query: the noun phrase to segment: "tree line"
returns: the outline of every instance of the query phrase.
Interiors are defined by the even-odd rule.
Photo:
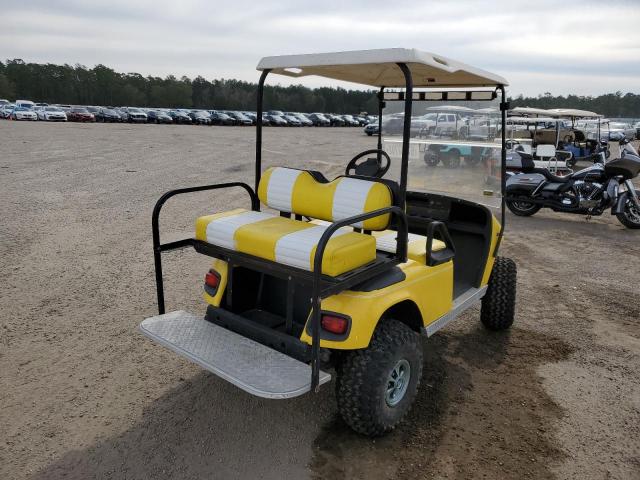
[[[89,69],[82,65],[64,65],[29,63],[18,58],[0,64],[0,98],[12,99],[28,99],[37,102],[78,105],[126,106],[146,107],[255,110],[257,84],[233,79],[217,79],[210,81],[201,76],[191,79],[185,76],[180,78],[170,75],[165,78],[150,76],[145,77],[137,73],[120,73],[101,64]],[[377,112],[377,100],[373,91],[352,90],[326,87],[311,89],[301,85],[281,86],[266,85],[264,93],[264,107],[289,111],[351,113]]]
[[[101,64],[89,69],[82,65],[65,65],[29,63],[17,58],[0,63],[0,98],[12,99],[28,99],[38,102],[79,105],[95,105],[210,109],[255,110],[257,84],[233,79],[220,79],[208,80],[201,76],[191,79],[185,76],[178,78],[172,75],[163,78],[132,73],[121,73]],[[324,87],[312,89],[301,85],[281,86],[266,85],[264,95],[265,107],[288,111],[348,113],[377,112],[376,92],[372,90],[349,90],[342,88]],[[555,96],[547,92],[536,97],[519,96],[511,99],[511,105],[544,108],[575,108],[594,111],[609,117],[640,117],[640,94],[616,92],[598,96]]]

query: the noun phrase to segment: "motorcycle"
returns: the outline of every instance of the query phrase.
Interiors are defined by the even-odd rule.
[[[532,216],[542,208],[549,208],[555,211],[593,216],[600,215],[608,208],[626,228],[640,229],[640,203],[638,194],[631,180],[640,174],[640,157],[629,141],[623,139],[620,143],[620,157],[607,161],[604,152],[600,152],[600,157],[594,165],[565,176],[557,176],[544,168],[536,168],[533,160],[526,156],[522,158],[521,173],[513,174],[506,180],[505,203],[511,212],[519,216]]]

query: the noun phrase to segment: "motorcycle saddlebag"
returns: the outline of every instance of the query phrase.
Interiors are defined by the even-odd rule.
[[[506,194],[530,194],[544,182],[545,182],[545,178],[543,175],[535,173],[529,174],[523,174],[514,175],[508,178],[506,184]]]

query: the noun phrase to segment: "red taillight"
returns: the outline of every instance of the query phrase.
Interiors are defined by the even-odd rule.
[[[218,286],[220,282],[220,278],[218,274],[213,271],[210,271],[206,274],[205,279],[205,284],[213,289],[217,289]]]
[[[324,330],[328,332],[340,335],[346,333],[348,326],[348,320],[349,319],[333,315],[324,314],[321,319],[321,325]]]

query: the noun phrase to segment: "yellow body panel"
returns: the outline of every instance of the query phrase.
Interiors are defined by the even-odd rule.
[[[494,256],[495,250],[501,229],[502,228],[500,222],[492,214],[492,221],[491,242],[490,249],[487,261],[481,282],[481,286],[487,285],[493,268],[495,258]]]
[[[342,341],[321,340],[320,347],[349,350],[364,348],[368,346],[378,321],[387,310],[402,301],[409,300],[415,303],[422,316],[424,326],[428,325],[451,310],[453,297],[453,263],[450,261],[434,267],[428,267],[411,260],[399,266],[407,276],[405,280],[382,289],[368,292],[345,291],[322,300],[321,305],[322,310],[337,312],[350,316],[352,322],[349,337]],[[303,342],[311,344],[311,338],[306,332],[306,327],[300,338]]]

